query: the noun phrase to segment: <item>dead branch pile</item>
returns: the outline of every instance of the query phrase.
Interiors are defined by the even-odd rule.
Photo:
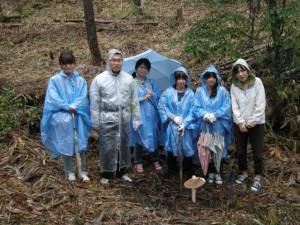
[[[133,183],[126,183],[116,178],[108,187],[104,187],[99,184],[100,179],[99,175],[97,142],[91,143],[86,162],[91,182],[85,183],[78,181],[70,183],[65,178],[60,160],[51,160],[49,153],[45,151],[38,137],[34,138],[19,134],[13,136],[11,142],[1,149],[0,165],[2,169],[0,173],[1,178],[0,205],[0,220],[10,224],[16,223],[25,224],[41,223],[50,224],[199,224],[220,224],[228,219],[237,220],[242,224],[253,224],[253,217],[264,221],[271,220],[281,222],[292,221],[289,215],[296,215],[299,219],[300,195],[300,159],[294,150],[282,151],[283,146],[282,139],[277,141],[269,132],[267,136],[266,161],[266,175],[263,181],[263,189],[259,194],[249,193],[249,184],[243,186],[233,185],[232,197],[228,198],[230,189],[232,176],[235,172],[236,164],[234,157],[225,164],[223,177],[225,181],[223,185],[207,184],[197,191],[197,204],[192,203],[190,190],[179,188],[179,176],[171,177],[165,173],[155,173],[150,162],[145,164],[145,173],[141,175],[130,169],[130,176],[134,178]],[[197,166],[195,174],[202,176],[201,172]],[[276,213],[278,208],[284,211],[284,215]],[[165,170],[165,163],[162,159],[162,163]],[[249,168],[254,167],[250,163]]]

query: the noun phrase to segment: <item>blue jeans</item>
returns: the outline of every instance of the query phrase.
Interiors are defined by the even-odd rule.
[[[66,174],[71,173],[73,173],[74,172],[73,168],[73,164],[72,160],[73,156],[63,156],[63,169]],[[81,169],[82,171],[86,171],[85,162],[85,153],[83,152],[84,153],[80,153],[81,163]]]
[[[142,157],[144,150],[143,151],[143,146],[139,145],[140,144],[135,144],[134,151],[134,164],[142,164],[143,162]],[[159,161],[159,157],[158,150],[154,150],[156,151],[150,153],[152,163],[153,162],[157,162]]]

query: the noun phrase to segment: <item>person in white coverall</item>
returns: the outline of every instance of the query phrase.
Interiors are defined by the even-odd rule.
[[[101,170],[101,184],[104,185],[109,183],[109,179],[113,178],[114,174],[126,181],[130,182],[132,181],[126,171],[127,167],[131,164],[129,137],[130,134],[131,118],[134,131],[142,124],[141,114],[137,96],[137,83],[131,75],[121,70],[124,58],[121,52],[117,49],[110,49],[106,57],[106,64],[107,70],[97,75],[92,81],[90,89],[90,112],[93,129],[98,132],[99,136],[100,172]]]

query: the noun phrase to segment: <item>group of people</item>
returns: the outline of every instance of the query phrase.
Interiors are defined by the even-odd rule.
[[[254,179],[250,189],[257,192],[261,187],[261,176],[263,172],[263,161],[265,110],[266,103],[264,87],[260,79],[255,76],[244,59],[238,59],[232,66],[232,85],[229,93],[221,84],[219,73],[214,66],[209,66],[200,76],[201,85],[194,93],[191,87],[191,82],[186,68],[180,67],[170,74],[170,86],[162,94],[158,84],[147,76],[152,67],[149,59],[141,58],[136,62],[134,74],[130,75],[122,70],[124,55],[117,49],[110,49],[106,58],[106,70],[95,77],[90,85],[90,106],[88,101],[87,83],[78,73],[75,69],[75,59],[71,52],[63,52],[60,56],[59,61],[62,71],[50,78],[46,94],[41,127],[41,136],[45,148],[51,151],[53,159],[62,156],[63,160],[63,168],[68,180],[77,180],[72,165],[72,158],[75,149],[74,132],[75,128],[78,141],[77,147],[81,160],[81,179],[89,182],[83,157],[88,149],[88,139],[92,129],[99,133],[100,172],[102,185],[108,184],[115,175],[128,182],[132,181],[127,172],[127,168],[131,165],[130,143],[134,143],[134,167],[137,173],[144,173],[143,156],[144,151],[148,151],[156,171],[162,170],[159,157],[158,147],[162,143],[167,160],[167,169],[169,174],[174,174],[178,169],[178,164],[182,165],[183,172],[187,177],[191,177],[193,170],[193,164],[198,157],[197,142],[202,132],[212,132],[221,136],[224,140],[221,158],[225,159],[229,157],[228,147],[232,142],[234,133],[238,163],[240,173],[235,182],[243,185],[248,178],[247,153],[248,138],[251,144],[254,163]],[[217,169],[214,162],[209,160],[207,181],[211,183],[222,184],[221,169]]]

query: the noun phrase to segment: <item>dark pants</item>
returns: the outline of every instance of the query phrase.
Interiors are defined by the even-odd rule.
[[[179,169],[177,163],[177,157],[175,156],[170,152],[168,152],[167,161],[168,172],[170,173],[174,173],[179,171]],[[192,157],[184,157],[183,160],[183,172],[187,177],[191,177],[192,175],[193,169],[192,158],[194,157],[190,156]]]
[[[134,164],[142,164],[143,162],[142,156],[143,156],[144,151],[143,146],[140,145],[136,143],[135,145],[134,152]],[[158,150],[155,151],[150,153],[152,163],[153,162],[158,162],[159,160],[159,154]]]
[[[254,162],[254,171],[255,175],[262,175],[264,169],[263,166],[263,159],[264,139],[265,125],[263,124],[259,124],[253,127],[248,129],[248,132],[240,132],[239,127],[238,125],[234,124],[234,133],[237,152],[238,164],[240,172],[241,171],[247,171],[247,146],[248,140],[249,138],[252,149],[252,153]]]

